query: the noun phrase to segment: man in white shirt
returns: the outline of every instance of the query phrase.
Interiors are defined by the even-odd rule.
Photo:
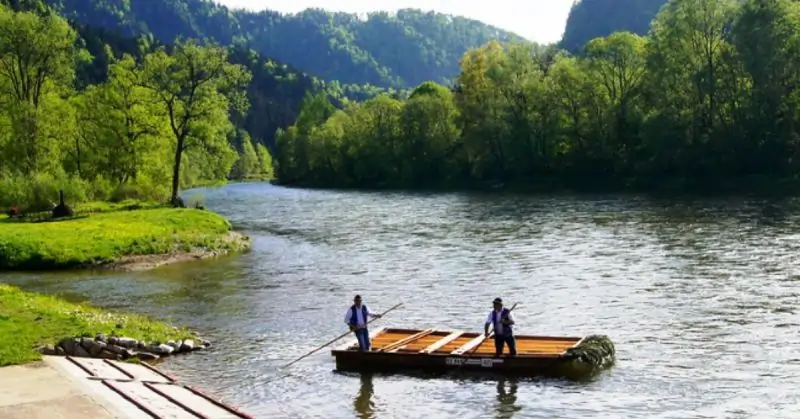
[[[489,326],[494,323],[494,336],[496,352],[494,357],[501,357],[505,344],[509,346],[509,351],[512,356],[516,355],[515,340],[513,334],[513,325],[515,324],[513,316],[510,310],[503,307],[502,299],[498,297],[493,302],[493,309],[489,314],[486,320],[484,330],[487,337],[489,333]]]
[[[357,338],[359,345],[361,351],[369,351],[371,347],[367,325],[368,317],[376,318],[380,318],[381,314],[372,314],[369,310],[366,305],[362,305],[362,300],[360,295],[356,295],[354,299],[354,303],[347,311],[345,317],[345,323],[349,325],[350,330],[354,332]]]

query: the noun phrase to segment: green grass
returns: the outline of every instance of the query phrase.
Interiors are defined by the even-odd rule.
[[[93,337],[100,332],[110,336],[123,336],[150,342],[156,341],[165,342],[171,339],[184,339],[193,337],[188,329],[176,329],[170,325],[152,320],[146,317],[137,315],[126,315],[104,311],[87,305],[70,303],[60,298],[23,291],[16,287],[0,283],[0,366],[23,364],[42,359],[37,347],[50,344],[55,345],[63,338],[87,336]]]
[[[223,217],[213,212],[189,208],[166,208],[119,210],[126,205],[101,204],[83,204],[83,214],[75,218],[59,221],[35,222],[19,222],[7,218],[0,220],[0,270],[48,269],[69,268],[116,261],[125,256],[136,255],[156,255],[200,249],[209,250],[232,250],[242,246],[239,242],[226,240],[232,225]]]
[[[134,200],[126,200],[118,202],[94,202],[80,203],[73,206],[73,210],[77,215],[91,213],[99,213],[112,212],[124,210],[147,209],[166,207],[165,203],[155,202],[149,202]]]

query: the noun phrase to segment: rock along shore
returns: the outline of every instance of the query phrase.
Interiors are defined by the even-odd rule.
[[[125,360],[135,358],[144,361],[155,361],[162,357],[202,350],[209,348],[210,342],[200,339],[169,340],[165,342],[146,342],[126,337],[108,337],[102,333],[93,338],[89,337],[71,338],[64,338],[56,345],[47,345],[39,349],[43,355],[49,355],[68,356],[117,360]]]

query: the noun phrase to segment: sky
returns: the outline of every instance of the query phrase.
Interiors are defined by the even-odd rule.
[[[539,43],[551,43],[559,41],[563,33],[569,11],[574,0],[491,0],[487,1],[469,0],[294,0],[213,0],[216,2],[231,7],[260,11],[266,9],[292,13],[309,8],[318,8],[334,11],[354,12],[358,13],[382,10],[389,11],[405,8],[415,8],[462,16],[474,19],[514,32],[523,37]]]

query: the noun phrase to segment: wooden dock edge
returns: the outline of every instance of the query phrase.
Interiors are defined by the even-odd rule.
[[[196,395],[203,398],[212,403],[223,409],[227,410],[235,414],[244,419],[255,419],[254,417],[233,406],[207,394],[196,388],[188,385],[181,385],[185,388]]]

